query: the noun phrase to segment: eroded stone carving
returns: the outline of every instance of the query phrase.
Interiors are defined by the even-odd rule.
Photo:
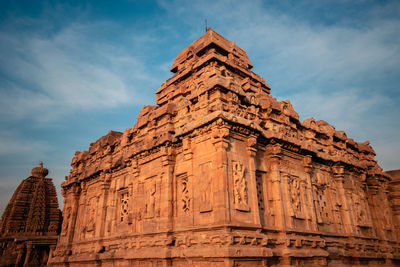
[[[305,219],[303,197],[303,188],[302,181],[301,177],[289,176],[289,189],[290,203],[292,208],[291,209],[290,215],[296,218],[301,219]]]
[[[153,178],[152,181],[145,183],[148,185],[146,189],[147,197],[146,196],[145,213],[145,218],[152,218],[155,216],[156,206],[156,193],[157,191],[156,182]]]
[[[181,209],[185,212],[186,212],[190,211],[191,207],[191,199],[189,189],[188,179],[187,175],[183,175],[178,179],[180,180],[181,196]]]
[[[120,221],[122,222],[126,222],[128,218],[129,214],[129,193],[127,192],[122,192],[120,196]]]
[[[207,212],[212,210],[212,198],[211,194],[212,190],[211,186],[212,180],[211,166],[211,162],[207,162],[207,163],[202,164],[199,166],[200,172],[200,181],[199,185],[200,187],[200,212]]]
[[[61,235],[64,236],[67,234],[70,221],[71,213],[71,207],[67,207],[65,211],[64,210],[62,226]]]
[[[312,118],[301,121],[289,101],[279,101],[270,95],[270,86],[251,70],[252,66],[246,52],[211,29],[206,33],[178,55],[171,68],[173,76],[163,83],[156,93],[156,104],[143,106],[134,126],[123,133],[112,131],[91,144],[88,151],[77,152],[71,163],[72,169],[62,186],[65,200],[64,212],[68,220],[68,234],[60,236],[60,242],[50,263],[55,266],[64,266],[82,263],[89,265],[176,266],[191,266],[202,265],[224,267],[240,264],[247,266],[271,266],[384,265],[400,261],[400,199],[392,189],[400,186],[386,186],[391,178],[382,171],[374,158],[375,153],[368,142],[356,142],[326,122]],[[86,226],[90,232],[82,231]]]
[[[92,232],[95,230],[96,224],[97,203],[98,200],[96,195],[95,197],[91,197],[88,202],[88,209],[86,227],[86,232]]]
[[[329,223],[329,208],[327,204],[327,196],[326,198],[327,191],[327,187],[326,182],[324,178],[321,174],[322,173],[318,173],[312,178],[313,194],[315,211],[316,213],[317,223],[321,224],[324,223]]]
[[[249,211],[248,198],[248,194],[247,183],[245,175],[245,167],[241,163],[234,161],[233,164],[233,179],[234,193],[234,197],[235,209],[242,211]]]

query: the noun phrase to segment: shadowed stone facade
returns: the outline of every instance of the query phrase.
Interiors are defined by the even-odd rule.
[[[56,244],[61,224],[61,213],[58,206],[56,191],[51,178],[45,178],[49,171],[40,162],[40,166],[33,168],[31,174],[33,175],[23,180],[14,193],[7,206],[2,216],[0,223],[0,266],[42,266],[46,265],[49,257]]]
[[[252,65],[245,51],[210,28],[205,34],[178,54],[171,68],[174,75],[164,83],[156,93],[156,105],[143,107],[133,128],[126,129],[123,133],[112,131],[90,145],[89,151],[77,152],[71,163],[72,169],[62,186],[64,201],[62,229],[54,256],[50,261],[54,266],[189,266],[195,267],[284,266],[316,266],[395,265],[400,257],[398,221],[394,220],[388,196],[390,176],[382,171],[375,160],[375,153],[368,142],[358,143],[326,122],[310,118],[301,122],[289,101],[278,101],[270,95],[270,88],[263,78],[251,71]]]

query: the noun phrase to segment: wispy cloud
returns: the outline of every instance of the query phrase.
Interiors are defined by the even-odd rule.
[[[150,79],[139,59],[104,40],[99,40],[93,36],[102,29],[115,27],[110,23],[103,22],[96,24],[87,25],[78,23],[70,24],[53,34],[47,34],[19,32],[0,31],[0,69],[3,76],[0,83],[0,102],[2,106],[0,114],[2,120],[31,117],[37,121],[51,121],[66,113],[75,111],[113,108],[123,105],[140,103],[141,89],[138,85]],[[132,83],[132,79],[136,79],[136,83]]]
[[[35,156],[43,156],[46,152],[50,150],[50,146],[46,142],[33,139],[29,139],[25,136],[21,136],[21,135],[14,131],[8,130],[0,130],[0,156],[11,156],[24,154],[29,155],[35,154]]]

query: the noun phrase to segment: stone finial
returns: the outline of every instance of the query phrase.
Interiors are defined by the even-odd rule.
[[[40,178],[43,178],[47,176],[49,171],[48,170],[48,169],[43,167],[43,163],[41,160],[39,163],[39,166],[32,169],[31,172],[32,176]]]

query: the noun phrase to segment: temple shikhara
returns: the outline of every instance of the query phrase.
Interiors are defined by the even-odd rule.
[[[49,266],[219,267],[304,266],[392,266],[400,263],[400,172],[384,173],[375,160],[375,153],[368,142],[356,142],[326,122],[311,118],[301,121],[289,101],[277,101],[270,93],[271,89],[264,79],[252,72],[252,65],[245,51],[213,30],[209,28],[206,33],[178,54],[171,68],[173,76],[163,83],[156,93],[156,106],[148,105],[143,107],[133,128],[126,129],[123,133],[112,131],[91,144],[88,151],[76,152],[71,164],[72,168],[62,185],[62,193],[64,198],[62,226],[57,245],[49,260]],[[2,223],[1,232],[8,228]]]
[[[32,169],[31,176],[23,180],[14,193],[3,214],[0,223],[0,266],[46,266],[49,256],[54,249],[56,245],[61,224],[61,213],[58,206],[56,191],[51,178],[45,178],[49,171],[44,167],[41,161],[39,166]]]

